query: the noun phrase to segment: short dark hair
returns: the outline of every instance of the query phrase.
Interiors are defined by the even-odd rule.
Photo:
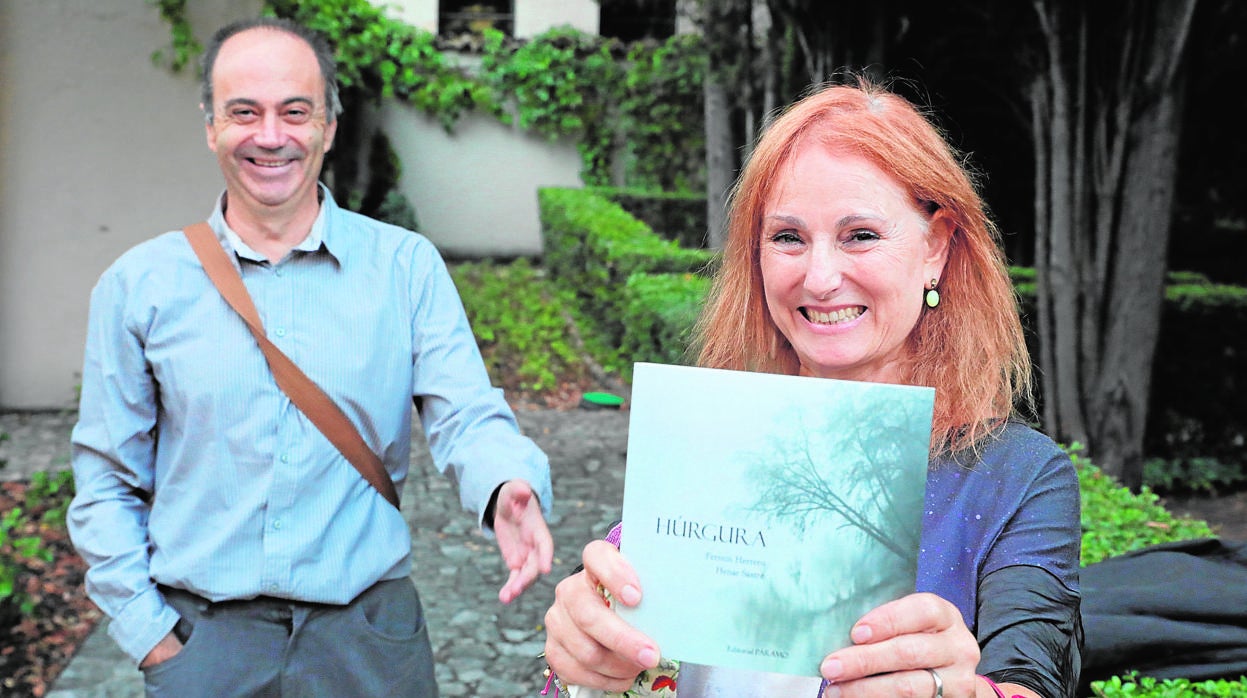
[[[213,122],[213,95],[214,89],[212,71],[222,45],[230,38],[242,32],[257,28],[265,28],[284,32],[303,40],[314,51],[325,85],[326,119],[332,123],[342,111],[336,75],[336,64],[333,48],[323,35],[288,19],[269,17],[258,17],[236,21],[225,26],[215,33],[209,42],[202,57],[202,71],[201,100],[208,124]]]

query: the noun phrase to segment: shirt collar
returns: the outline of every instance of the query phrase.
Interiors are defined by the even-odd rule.
[[[303,252],[316,252],[323,249],[341,265],[344,261],[345,245],[340,241],[336,244],[331,244],[333,229],[332,223],[337,217],[338,208],[328,188],[322,183],[318,183],[321,200],[320,210],[307,236],[293,250]],[[267,258],[249,247],[236,232],[229,227],[224,215],[227,194],[224,190],[218,197],[212,213],[208,221],[227,250],[232,249],[238,257],[256,262],[266,262]]]

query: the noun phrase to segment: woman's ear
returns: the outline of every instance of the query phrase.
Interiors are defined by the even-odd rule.
[[[927,278],[941,278],[947,261],[952,238],[956,227],[952,220],[945,211],[938,209],[930,221],[926,238],[927,244],[927,252],[925,260]]]

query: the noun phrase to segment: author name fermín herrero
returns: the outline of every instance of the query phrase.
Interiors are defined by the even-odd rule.
[[[750,547],[755,546],[766,547],[766,541],[762,530],[753,531],[744,527],[723,524],[697,522],[680,517],[670,518],[656,517],[656,535],[684,538],[717,543]]]

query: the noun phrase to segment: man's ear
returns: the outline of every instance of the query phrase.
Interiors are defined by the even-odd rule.
[[[336,117],[333,121],[327,123],[325,131],[325,139],[323,152],[328,153],[332,146],[339,121]]]
[[[204,105],[202,103],[199,105],[201,110],[205,115],[205,130],[206,140],[209,148],[215,153],[216,150],[215,134],[212,121],[206,116],[210,113],[204,109]]]

